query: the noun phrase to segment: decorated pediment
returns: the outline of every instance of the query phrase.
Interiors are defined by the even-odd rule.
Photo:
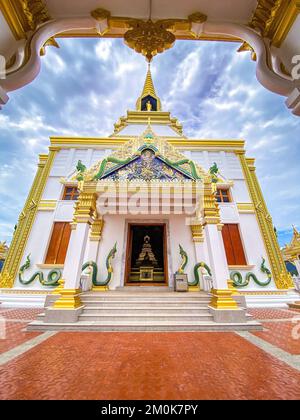
[[[171,180],[199,180],[204,178],[207,174],[198,164],[186,157],[164,139],[155,135],[150,125],[142,136],[128,141],[109,156],[96,163],[89,170],[78,168],[76,179],[80,181],[95,181],[104,179],[123,180],[144,180],[149,181],[153,179],[173,181]]]
[[[126,180],[130,181],[137,180],[150,181],[154,179],[164,181],[177,181],[192,180],[193,178],[184,172],[169,165],[160,157],[156,156],[154,151],[149,148],[145,148],[139,156],[134,157],[130,163],[123,165],[119,168],[110,170],[108,174],[104,174],[100,179],[109,179],[117,181],[122,181]]]

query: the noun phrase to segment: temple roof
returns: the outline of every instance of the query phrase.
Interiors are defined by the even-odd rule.
[[[293,226],[293,236],[291,242],[282,249],[283,254],[285,259],[289,260],[290,259],[298,258],[300,255],[300,231],[299,233],[295,226]]]
[[[160,98],[157,96],[152,77],[150,65],[149,65],[141,94],[137,100],[135,111],[127,111],[127,115],[120,117],[118,121],[114,124],[114,133],[109,137],[137,137],[142,135],[150,121],[154,129],[157,136],[162,136],[170,138],[186,138],[183,134],[182,126],[177,118],[171,117],[170,112],[163,112],[162,110]]]
[[[125,166],[134,176],[136,180],[136,174],[140,174],[138,165],[143,165],[144,162],[137,160],[142,156],[145,151],[151,151],[153,161],[147,168],[147,176],[145,176],[146,170],[137,179],[143,179],[147,181],[154,179],[169,180],[187,180],[194,181],[203,179],[207,174],[203,168],[195,162],[187,158],[181,153],[165,139],[156,135],[149,121],[146,129],[142,135],[131,139],[119,147],[109,156],[99,161],[89,169],[79,170],[75,176],[78,181],[94,181],[107,178],[121,169],[124,171]],[[135,168],[128,167],[134,162]],[[123,180],[125,174],[123,173]],[[131,178],[125,178],[130,180]]]
[[[141,97],[143,97],[149,94],[155,97],[156,95],[156,94],[152,78],[150,64],[149,64],[144,85],[143,91]]]

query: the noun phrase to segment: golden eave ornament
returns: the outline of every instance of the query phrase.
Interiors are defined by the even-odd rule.
[[[151,62],[153,57],[159,53],[161,53],[173,46],[176,40],[175,35],[166,29],[169,27],[168,21],[160,20],[153,22],[150,18],[146,21],[140,20],[131,20],[130,24],[133,29],[127,31],[124,36],[124,40],[127,45],[138,53],[140,53],[145,56],[148,62]]]

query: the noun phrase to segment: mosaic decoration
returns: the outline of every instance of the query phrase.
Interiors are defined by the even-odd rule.
[[[182,181],[190,179],[190,178],[179,171],[171,167],[165,163],[163,161],[161,158],[155,156],[155,154],[151,149],[146,149],[138,157],[128,164],[107,175],[102,177],[104,179],[110,179],[116,181],[122,181],[126,180],[130,181],[135,180],[152,181],[150,180],[157,179],[163,181]]]

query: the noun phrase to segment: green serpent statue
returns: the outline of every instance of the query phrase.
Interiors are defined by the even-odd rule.
[[[182,260],[181,264],[176,273],[177,274],[183,274],[184,272],[184,270],[188,262],[188,258],[187,254],[184,250],[180,244],[179,245],[179,249]]]
[[[81,160],[80,161],[79,159],[76,167],[77,172],[78,171],[76,178],[79,181],[83,181],[83,175],[86,170],[86,166],[83,164]]]
[[[116,242],[113,248],[112,248],[107,257],[106,260],[107,275],[106,279],[102,282],[97,280],[98,269],[97,264],[93,261],[89,261],[85,263],[82,267],[83,272],[86,268],[91,267],[92,269],[92,280],[93,286],[107,286],[109,283],[112,277],[113,270],[111,260],[114,258],[117,251],[117,244]]]
[[[30,253],[26,258],[26,262],[20,267],[18,275],[19,281],[22,285],[28,285],[33,282],[37,277],[43,286],[58,286],[59,284],[58,282],[61,278],[61,271],[58,269],[54,269],[49,272],[47,278],[47,280],[44,280],[44,274],[42,271],[38,271],[31,276],[28,280],[24,280],[23,277],[24,271],[30,268],[31,263],[30,258]]]
[[[191,172],[192,175],[195,180],[200,179],[202,178],[198,175],[196,167],[193,161],[190,160],[186,158],[173,162],[166,158],[164,158],[164,160],[167,164],[176,168],[184,164],[189,164]]]
[[[213,183],[217,183],[218,181],[218,176],[219,170],[217,165],[215,161],[213,165],[213,166],[210,167],[209,172],[212,178],[212,181]]]
[[[99,180],[104,174],[106,167],[107,163],[112,162],[110,163],[115,163],[120,165],[124,165],[129,163],[132,159],[131,157],[127,158],[128,159],[122,160],[118,159],[112,156],[106,157],[108,158],[103,159],[100,165],[98,173],[94,176],[94,180]]]
[[[248,287],[247,286],[249,285],[251,278],[258,285],[262,287],[265,287],[269,285],[272,279],[272,275],[270,270],[265,266],[265,260],[266,259],[262,258],[262,262],[260,267],[262,272],[266,273],[268,278],[267,281],[263,282],[259,281],[254,273],[250,272],[246,274],[245,279],[243,282],[243,278],[241,273],[237,271],[234,271],[230,273],[230,277],[233,281],[233,285],[238,288]]]
[[[197,263],[194,267],[194,281],[187,284],[190,286],[195,286],[199,285],[199,273],[198,271],[200,267],[201,267],[205,268],[209,276],[212,276],[211,271],[208,265],[203,262],[199,262],[201,263]]]

